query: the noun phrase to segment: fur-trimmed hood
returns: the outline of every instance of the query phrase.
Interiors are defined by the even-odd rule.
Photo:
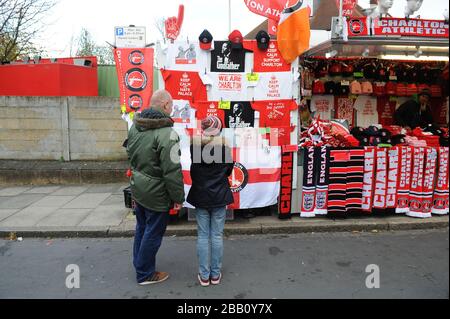
[[[157,129],[167,127],[174,127],[174,122],[171,118],[159,111],[153,109],[149,109],[144,111],[136,117],[134,121],[137,128],[141,131]]]

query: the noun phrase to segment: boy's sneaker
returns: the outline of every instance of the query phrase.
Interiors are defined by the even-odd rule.
[[[219,285],[221,281],[222,277],[222,275],[221,272],[217,278],[213,278],[212,276],[211,280],[211,284],[214,285]]]
[[[169,278],[169,274],[165,272],[155,272],[152,277],[151,277],[144,281],[138,284],[142,286],[160,283],[168,279]]]
[[[198,280],[200,284],[202,287],[206,287],[210,285],[210,283],[209,279],[207,280],[203,280],[200,275],[199,273],[198,275]]]

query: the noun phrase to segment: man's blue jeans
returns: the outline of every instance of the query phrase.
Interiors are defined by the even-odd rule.
[[[134,242],[133,257],[133,264],[136,270],[137,278],[137,282],[139,283],[144,281],[153,275],[155,271],[156,255],[161,245],[164,234],[166,230],[169,218],[169,213],[154,212],[143,207],[136,203],[135,213],[136,215],[136,230]]]
[[[207,209],[196,208],[196,217],[198,229],[197,251],[199,263],[199,273],[202,279],[207,280],[211,277],[216,279],[220,275],[222,266],[223,254],[223,233],[226,216],[226,207]]]

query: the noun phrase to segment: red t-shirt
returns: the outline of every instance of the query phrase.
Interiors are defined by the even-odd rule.
[[[290,124],[290,112],[298,109],[298,106],[295,100],[278,100],[276,101],[257,101],[252,103],[252,108],[255,110],[260,112],[260,118],[259,127],[288,127]]]
[[[253,51],[254,55],[254,72],[289,72],[291,69],[291,64],[288,64],[283,58],[280,51],[279,51],[277,42],[273,40],[270,41],[269,46],[267,50],[262,50],[258,48],[256,40],[254,40],[245,44],[245,48]]]
[[[209,116],[215,116],[219,118],[222,122],[223,127],[225,127],[225,116],[224,110],[218,108],[218,102],[214,102],[203,101],[199,102],[196,102],[191,106],[197,110],[196,114],[196,118],[198,122],[204,119]]]
[[[296,126],[284,126],[286,127],[282,127],[272,128],[270,129],[270,133],[266,134],[266,138],[269,139],[269,145],[272,146],[276,146],[291,145],[291,133],[295,130]]]
[[[201,80],[198,72],[176,71],[160,69],[165,83],[165,88],[171,95],[174,100],[185,100],[193,102],[194,101],[203,101],[207,100],[207,92],[206,87]]]
[[[397,101],[390,101],[389,97],[378,97],[377,100],[377,107],[379,122],[379,124],[384,125],[382,126],[389,125],[394,125],[394,115],[396,108]]]

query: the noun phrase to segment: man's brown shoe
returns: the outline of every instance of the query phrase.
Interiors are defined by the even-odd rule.
[[[144,281],[138,284],[141,285],[148,285],[155,284],[163,282],[169,278],[169,274],[165,272],[155,272],[151,277]]]

